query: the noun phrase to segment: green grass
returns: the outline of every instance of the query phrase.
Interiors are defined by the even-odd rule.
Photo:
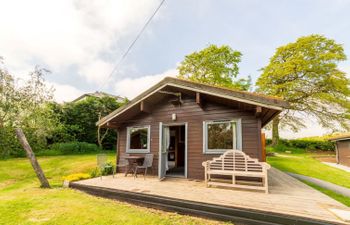
[[[299,174],[307,176],[312,177],[326,181],[348,188],[350,188],[350,173],[330,166],[324,164],[313,157],[323,155],[319,153],[307,152],[302,149],[293,149],[289,148],[287,149],[277,148],[279,149],[268,148],[268,151],[277,153],[276,156],[269,156],[266,161],[272,166],[283,171],[288,172]],[[330,190],[320,187],[309,182],[303,182],[316,189],[320,191],[334,199],[350,207],[350,198],[336,193]],[[291,151],[291,153],[285,153],[283,150]],[[323,153],[326,155],[328,153]]]
[[[61,188],[62,182],[62,177],[74,173],[89,173],[96,165],[96,155],[92,154],[82,155],[52,156],[38,157],[39,162],[49,180],[50,184],[55,188],[49,189],[43,189],[39,188],[39,183],[29,162],[26,158],[18,158],[14,159],[0,160],[0,224],[4,224],[8,225],[15,224],[99,224],[204,224],[221,224],[219,222],[181,215],[139,207],[116,201],[94,197],[78,191],[70,189]],[[112,162],[115,156],[109,153],[109,158]]]
[[[300,153],[300,150],[291,151],[293,152],[289,154],[283,153],[279,153],[275,156],[271,156],[266,159],[270,165],[283,171],[299,174],[316,178],[336,184],[345,187],[350,188],[350,173],[324,164],[318,160],[314,158],[315,153]],[[317,155],[320,156],[320,154]]]

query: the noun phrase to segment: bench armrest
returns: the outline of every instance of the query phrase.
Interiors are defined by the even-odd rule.
[[[207,168],[210,161],[204,161],[203,163],[202,161],[202,166]]]
[[[267,169],[270,169],[271,168],[270,164],[269,164],[265,162],[260,162],[263,167]]]

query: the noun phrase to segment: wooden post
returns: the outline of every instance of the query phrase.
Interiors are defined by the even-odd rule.
[[[15,130],[17,137],[25,151],[27,156],[30,161],[33,168],[41,184],[41,187],[46,188],[50,188],[50,187],[49,183],[44,174],[28,142],[21,128],[16,128]]]
[[[262,153],[262,161],[265,162],[266,162],[266,142],[265,133],[261,133],[261,137]]]

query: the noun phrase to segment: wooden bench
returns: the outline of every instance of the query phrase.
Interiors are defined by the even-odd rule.
[[[207,187],[211,186],[219,186],[250,189],[262,190],[268,193],[268,176],[267,171],[270,167],[270,165],[264,162],[260,162],[256,159],[251,158],[243,152],[239,150],[228,150],[221,156],[208,161],[203,162],[202,164],[205,168],[205,180]],[[228,177],[226,176],[233,178],[229,180],[225,179],[220,179],[220,176]],[[241,179],[237,179],[238,176]]]

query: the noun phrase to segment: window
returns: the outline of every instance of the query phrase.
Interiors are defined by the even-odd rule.
[[[241,149],[241,123],[240,119],[238,120],[232,120],[210,121],[205,121],[203,127],[204,134],[203,143],[203,152],[207,154],[219,154],[224,152],[228,150],[237,149]]]
[[[129,153],[149,153],[150,151],[150,126],[142,126],[140,127],[128,127],[127,130],[127,147],[126,152]]]

